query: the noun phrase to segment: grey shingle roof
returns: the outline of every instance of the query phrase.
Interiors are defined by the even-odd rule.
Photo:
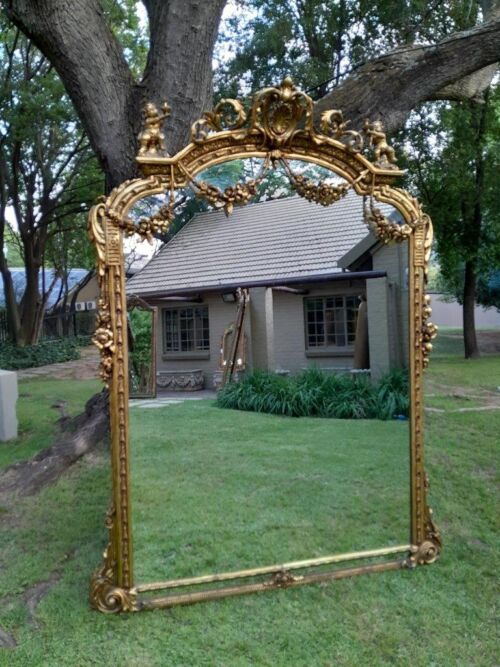
[[[351,191],[347,196],[329,207],[323,207],[296,196],[237,207],[228,218],[223,211],[211,211],[197,214],[145,267],[127,282],[127,291],[145,295],[178,290],[215,288],[261,280],[292,279],[341,271],[336,262],[368,233],[362,214],[362,198]]]

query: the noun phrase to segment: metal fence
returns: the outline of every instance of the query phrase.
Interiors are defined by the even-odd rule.
[[[78,336],[88,336],[93,334],[95,330],[96,320],[96,311],[82,311],[70,313],[53,315],[46,315],[44,319],[40,340],[47,340]],[[9,338],[6,311],[0,311],[0,344],[6,342]]]

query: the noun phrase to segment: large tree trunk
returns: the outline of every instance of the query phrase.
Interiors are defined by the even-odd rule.
[[[12,276],[2,253],[0,255],[0,272],[2,276],[4,290],[7,318],[7,323],[10,339],[15,345],[19,344],[20,338],[20,319],[16,299],[15,291]]]
[[[469,220],[464,215],[464,232],[462,242],[468,253],[468,258],[465,264],[465,269],[463,295],[463,329],[465,358],[478,358],[479,354],[475,324],[475,306],[477,282],[477,265],[480,252],[483,221],[482,216],[482,203],[484,186],[485,168],[484,146],[486,135],[489,89],[487,89],[485,99],[486,103],[482,104],[475,102],[470,102],[473,113],[473,121],[476,131],[475,177],[474,182],[475,188],[472,215]],[[467,207],[464,201],[462,210],[466,211]]]
[[[0,499],[3,494],[6,499],[12,499],[14,494],[27,495],[36,493],[43,487],[56,481],[64,473],[66,469],[91,450],[107,436],[109,428],[109,415],[108,394],[107,389],[89,399],[82,414],[64,421],[61,432],[53,445],[41,451],[31,459],[13,464],[0,472]]]
[[[29,252],[25,254],[25,267],[26,285],[21,305],[22,313],[19,340],[19,345],[30,345],[36,343],[36,326],[40,302],[39,279],[40,265],[31,257]]]
[[[475,307],[476,285],[476,273],[473,261],[467,261],[465,265],[465,270],[463,296],[463,324],[464,350],[466,359],[479,357],[479,350],[477,340],[475,324]]]
[[[225,0],[144,0],[150,23],[150,52],[142,81],[135,82],[119,45],[106,22],[99,0],[81,0],[71,3],[66,0],[9,0],[2,4],[7,16],[33,41],[55,66],[73,102],[106,175],[108,188],[136,175],[135,159],[138,132],[141,124],[140,109],[146,99],[158,103],[168,99],[172,107],[172,115],[165,128],[170,153],[176,152],[186,142],[191,124],[211,102],[211,59],[220,19]],[[360,126],[366,117],[381,118],[389,131],[400,128],[415,105],[438,96],[442,89],[500,60],[500,20],[496,18],[474,29],[453,35],[437,44],[402,48],[367,63],[358,69],[341,85],[317,103],[317,115],[326,108],[341,108],[354,126]]]
[[[107,23],[99,0],[80,0],[74,3],[63,0],[12,0],[2,5],[6,14],[36,45],[50,60],[58,72],[81,120],[106,175],[108,189],[137,174],[135,159],[137,148],[137,137],[141,124],[141,108],[146,100],[158,103],[168,100],[172,107],[172,115],[165,129],[170,151],[175,152],[186,142],[190,126],[206,105],[211,106],[212,80],[212,53],[225,0],[144,0],[150,21],[150,48],[147,64],[142,81],[135,83],[120,46]]]

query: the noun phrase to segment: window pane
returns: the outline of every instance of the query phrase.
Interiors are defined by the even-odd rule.
[[[308,347],[340,347],[353,346],[355,339],[357,312],[359,301],[358,297],[348,296],[331,296],[329,297],[313,297],[305,300],[306,320],[306,335]]]
[[[188,307],[177,309],[168,309],[164,310],[164,348],[165,352],[173,352],[177,351],[186,352],[204,350],[209,350],[209,331],[208,308],[206,305],[201,307]]]

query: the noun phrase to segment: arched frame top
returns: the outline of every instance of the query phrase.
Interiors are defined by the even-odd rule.
[[[339,555],[281,566],[192,578],[178,582],[151,582],[134,585],[129,482],[128,427],[128,365],[125,278],[122,244],[124,235],[138,234],[147,239],[168,228],[174,216],[175,192],[190,185],[203,197],[230,212],[235,205],[248,203],[254,197],[259,178],[221,190],[196,179],[201,172],[220,163],[247,158],[261,158],[266,168],[283,165],[297,194],[321,205],[334,205],[350,188],[365,199],[365,222],[384,243],[408,241],[409,263],[410,475],[410,514],[409,543],[400,547],[403,558],[343,571],[343,576],[372,570],[414,566],[435,561],[441,549],[441,540],[427,502],[428,480],[424,470],[423,444],[423,375],[437,328],[428,321],[431,311],[425,289],[433,226],[414,196],[394,185],[403,172],[397,168],[394,149],[388,144],[380,121],[366,121],[361,132],[351,130],[338,109],[322,113],[319,130],[313,124],[313,101],[287,78],[279,87],[266,88],[255,95],[248,112],[238,100],[224,100],[192,125],[191,142],[173,157],[166,154],[162,126],[171,111],[166,103],[159,112],[153,104],[146,105],[144,128],[139,137],[138,167],[143,176],[122,183],[90,211],[89,233],[97,251],[101,295],[94,341],[101,353],[101,377],[110,389],[111,437],[113,494],[106,521],[110,537],[103,564],[92,576],[90,598],[92,606],[104,612],[134,611],[261,590],[299,585],[322,578],[338,578],[339,572],[293,576],[294,569],[373,557],[373,552]],[[143,597],[152,591],[251,577],[271,573],[269,581],[156,598]],[[290,162],[303,161],[322,167],[343,178],[344,184],[315,183],[292,172]],[[131,207],[143,197],[165,194],[166,202],[149,218],[136,222],[128,217]],[[376,201],[391,205],[401,214],[402,222],[387,219],[376,206]],[[377,550],[378,557],[398,553],[399,548]]]

